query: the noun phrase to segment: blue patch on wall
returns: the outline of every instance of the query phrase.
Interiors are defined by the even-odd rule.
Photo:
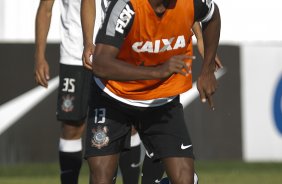
[[[275,91],[273,107],[274,109],[273,108],[275,123],[276,123],[276,127],[277,127],[281,135],[282,133],[282,75],[281,77],[278,84],[276,89]]]

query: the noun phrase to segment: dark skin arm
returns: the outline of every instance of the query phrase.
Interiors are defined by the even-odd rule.
[[[209,22],[205,23],[203,23],[203,30],[204,52],[204,59],[201,70],[200,75],[197,81],[197,86],[202,102],[204,102],[208,101],[211,108],[214,110],[214,104],[212,100],[212,96],[214,93],[217,87],[217,83],[214,72],[215,72],[216,67],[215,58],[219,41],[220,33],[221,22],[220,19],[220,15],[218,7],[214,3],[215,7],[214,13],[212,18]]]
[[[200,54],[203,60],[204,56],[204,46],[203,39],[202,30],[201,26],[199,22],[195,22],[192,28],[194,34],[197,40],[197,47]],[[220,59],[219,58],[217,54],[215,58],[216,66],[216,70],[221,69],[219,68],[223,68],[223,66]]]
[[[137,66],[130,64],[126,63],[123,61],[116,59],[119,49],[115,47],[103,44],[97,44],[95,51],[95,59],[92,66],[92,70],[95,75],[100,78],[111,80],[124,81],[141,80],[160,79],[168,77],[175,73],[183,74],[184,76],[189,74],[189,70],[186,64],[183,60],[186,59],[192,59],[192,56],[180,55],[174,56],[162,64],[160,65],[148,67],[144,66]]]

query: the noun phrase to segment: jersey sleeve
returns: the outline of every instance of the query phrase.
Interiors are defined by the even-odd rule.
[[[105,19],[103,23],[102,22],[102,26],[98,32],[95,43],[97,44],[100,43],[110,45],[115,47],[120,48],[123,42],[127,35],[130,30],[133,23],[135,12],[134,12],[132,4],[127,0],[115,0],[110,2],[110,4],[107,10]]]
[[[214,4],[213,0],[194,0],[194,17],[195,21],[203,22],[207,22],[211,19],[214,12],[214,8],[215,4]]]

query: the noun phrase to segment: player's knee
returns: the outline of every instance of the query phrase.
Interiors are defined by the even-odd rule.
[[[195,172],[192,179],[190,176],[190,179],[185,179],[184,177],[180,178],[179,177],[179,181],[174,181],[175,183],[188,184],[186,183],[193,184],[198,184],[198,177],[196,173]],[[160,182],[160,184],[169,184],[173,183],[168,179],[170,178],[165,177],[167,178],[163,178]]]
[[[90,184],[110,184],[115,183],[112,181],[115,181],[115,177],[117,176],[114,175],[112,176],[108,174],[105,174],[108,172],[104,171],[100,171],[102,172],[98,171],[97,173],[97,170],[91,171],[91,168],[90,171]]]
[[[194,169],[192,167],[185,165],[181,165],[180,163],[179,169],[175,172],[171,173],[170,178],[171,176],[170,180],[171,178],[172,183],[187,184],[194,184]]]
[[[117,161],[117,155],[113,155],[115,156],[100,156],[86,158],[89,166],[91,179],[91,184],[112,184],[114,179],[116,175]]]
[[[109,175],[107,177],[107,171],[102,169],[98,169],[95,167],[99,167],[99,164],[98,164],[94,166],[93,167],[93,163],[90,167],[90,172],[91,182],[89,183],[94,184],[94,183],[97,184],[111,184],[111,181],[113,181],[108,178],[110,178]]]
[[[68,140],[78,139],[81,138],[82,135],[84,130],[85,124],[77,123],[79,124],[70,124],[67,122],[63,122],[62,125],[62,130],[61,137]]]
[[[187,184],[194,184],[194,180],[193,175],[189,174],[181,173],[183,174],[179,174],[178,176],[171,179],[173,181],[172,183]]]
[[[90,184],[112,184],[113,182],[113,180],[111,179],[108,178],[110,177],[104,177],[100,175],[100,176],[96,174],[92,173],[91,172],[91,177]]]

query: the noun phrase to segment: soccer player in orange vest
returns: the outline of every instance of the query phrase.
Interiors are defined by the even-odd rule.
[[[197,81],[197,85],[202,102],[208,101],[211,108],[214,109],[212,94],[216,91],[217,84],[214,73],[216,66],[215,58],[220,34],[220,15],[217,5],[211,0],[117,0],[110,3],[105,19],[96,39],[96,46],[92,66],[94,77],[91,85],[90,107],[87,128],[86,148],[85,157],[87,158],[91,174],[91,183],[110,183],[117,167],[119,153],[124,150],[129,149],[131,126],[135,126],[148,153],[155,160],[162,159],[166,172],[172,183],[177,184],[194,184],[194,175],[193,146],[186,127],[183,112],[183,108],[179,101],[179,95],[192,87],[192,76],[191,71],[193,55],[191,38],[192,34],[191,29],[195,21],[201,21],[203,26],[204,58],[200,75]]]

